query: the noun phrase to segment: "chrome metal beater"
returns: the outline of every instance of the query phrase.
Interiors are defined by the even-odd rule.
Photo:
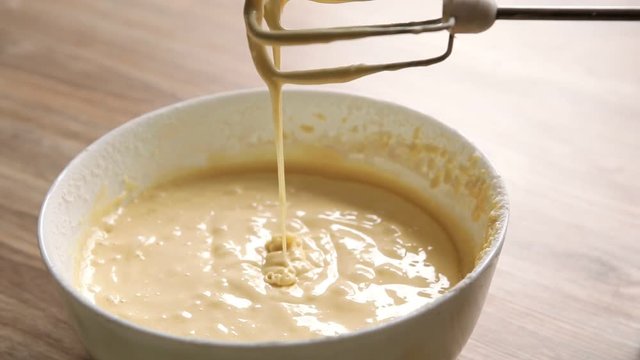
[[[281,71],[273,62],[265,70],[268,76],[293,84],[308,84],[321,83],[323,76],[329,74],[340,81],[348,81],[370,74],[382,71],[391,71],[406,68],[432,65],[444,61],[452,52],[455,34],[476,33],[482,32],[490,28],[496,20],[585,20],[608,21],[640,21],[640,7],[571,7],[567,6],[539,7],[528,6],[498,7],[494,0],[444,0],[442,17],[423,21],[376,25],[294,30],[284,29],[278,21],[269,23],[267,28],[263,27],[265,12],[276,7],[281,10],[287,0],[246,0],[244,13],[249,41],[253,52],[260,46],[280,46],[305,45],[378,36],[400,34],[415,34],[448,30],[449,34],[446,50],[441,55],[424,59],[391,63],[354,65],[342,67],[299,71]],[[320,2],[346,2],[350,0],[313,0]]]

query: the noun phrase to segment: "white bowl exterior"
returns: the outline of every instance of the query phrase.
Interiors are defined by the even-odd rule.
[[[180,338],[156,333],[125,322],[103,312],[81,296],[74,286],[76,256],[82,232],[86,229],[88,218],[99,200],[107,202],[123,192],[130,181],[142,189],[180,172],[211,166],[211,155],[218,159],[253,150],[259,151],[271,143],[273,136],[268,95],[264,90],[206,97],[185,102],[147,114],[109,133],[89,147],[72,162],[53,185],[42,209],[39,232],[41,249],[46,263],[62,288],[67,307],[88,350],[97,360],[120,359],[328,359],[452,359],[459,353],[473,330],[493,274],[506,228],[506,205],[501,208],[499,228],[487,252],[474,271],[450,292],[427,307],[391,323],[339,337],[288,343],[230,343]],[[438,204],[446,204],[451,216],[461,221],[474,240],[473,249],[478,251],[482,248],[488,221],[488,213],[472,221],[473,200],[444,186],[428,187],[425,171],[406,166],[411,155],[392,145],[413,138],[416,128],[422,128],[423,140],[437,145],[464,159],[479,155],[479,164],[494,194],[503,195],[502,184],[491,167],[472,145],[458,134],[427,116],[396,105],[346,94],[312,91],[292,91],[285,94],[285,122],[288,135],[287,152],[295,153],[296,147],[308,144],[333,147],[350,161],[369,164],[391,172],[422,190]],[[391,134],[391,145],[379,153],[359,153],[347,144],[366,143],[372,135]],[[313,132],[309,132],[309,124],[313,124]],[[266,156],[273,157],[272,150]]]

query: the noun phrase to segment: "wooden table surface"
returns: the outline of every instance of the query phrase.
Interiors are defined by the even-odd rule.
[[[398,102],[427,113],[456,128],[483,149],[506,180],[513,209],[509,233],[482,316],[460,359],[640,359],[640,23],[581,23],[499,22],[485,34],[458,36],[452,58],[434,67],[374,76],[334,88]],[[40,205],[50,184],[70,159],[96,138],[135,116],[166,104],[205,94],[262,85],[250,61],[245,39],[240,0],[205,0],[171,1],[149,0],[0,0],[0,359],[88,359],[65,315],[54,283],[42,264],[37,246],[36,225]],[[444,47],[443,33],[297,49],[285,55],[285,64],[301,68],[315,65],[419,57]],[[341,24],[423,18],[438,13],[432,2],[404,0],[400,2],[385,1],[342,7],[309,8],[295,2],[285,18],[290,26]],[[637,1],[617,2],[640,5]]]

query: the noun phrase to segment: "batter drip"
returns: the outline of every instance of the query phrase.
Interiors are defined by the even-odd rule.
[[[278,177],[278,188],[280,207],[280,226],[281,260],[276,266],[265,264],[269,269],[265,271],[265,281],[275,286],[289,286],[297,282],[296,273],[288,263],[287,241],[284,240],[289,237],[286,227],[287,210],[284,149],[284,135],[282,113],[282,88],[287,79],[276,77],[271,68],[279,69],[281,65],[281,50],[279,46],[272,46],[272,59],[269,58],[265,48],[249,36],[249,45],[255,66],[268,88],[270,93],[272,105],[272,116],[275,132],[275,142]],[[274,30],[282,30],[281,17],[284,8],[288,0],[249,0],[259,12],[259,18],[263,18],[269,27]],[[308,79],[312,83],[320,84],[325,83],[343,82],[355,79],[353,74],[341,74],[337,71],[325,71],[321,76]],[[338,3],[358,1],[363,0],[312,0],[319,3]],[[297,256],[303,255],[303,249],[297,249]],[[310,41],[313,36],[309,36]]]

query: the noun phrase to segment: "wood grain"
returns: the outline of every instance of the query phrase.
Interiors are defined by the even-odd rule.
[[[640,359],[640,107],[640,23],[526,23],[498,23],[488,33],[458,37],[452,58],[434,67],[374,76],[334,88],[395,101],[432,115],[459,130],[486,152],[507,181],[512,205],[512,218],[508,237],[483,314],[460,359]],[[136,115],[179,100],[219,91],[262,86],[250,62],[243,31],[240,0],[196,0],[174,1],[145,0],[45,1],[0,0],[0,359],[88,359],[64,315],[53,281],[42,266],[36,241],[36,223],[40,204],[52,181],[70,159],[93,140]],[[421,57],[443,47],[442,38],[437,36],[411,37],[293,50],[285,59],[287,66],[303,67],[342,62]],[[387,21],[405,17],[421,18],[434,9],[431,2],[405,0],[402,7],[391,1],[375,1],[373,13],[355,13],[355,7],[309,10],[298,4],[286,14],[290,26]]]

